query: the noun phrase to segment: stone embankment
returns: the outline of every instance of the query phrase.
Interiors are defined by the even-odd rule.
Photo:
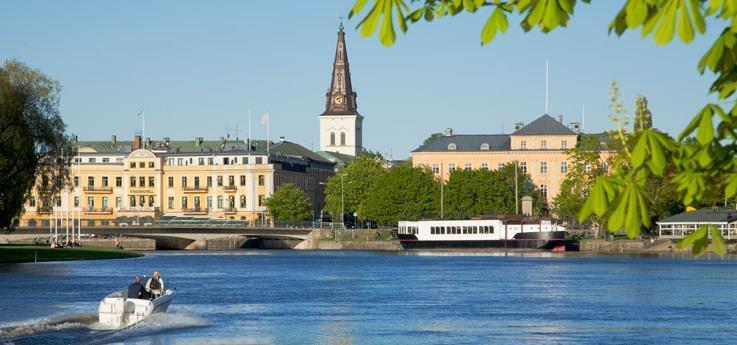
[[[648,239],[644,240],[615,240],[593,239],[585,239],[580,241],[580,251],[592,253],[653,253],[674,252],[691,253],[691,248],[681,249],[677,248],[677,241],[667,239],[663,239],[652,241]],[[731,242],[728,246],[728,253],[737,253],[737,244]]]
[[[319,230],[313,231],[307,239],[298,245],[293,249],[310,250],[366,250],[389,251],[394,251],[403,250],[398,240],[391,240],[391,231],[387,230],[365,229],[359,229],[355,230]]]

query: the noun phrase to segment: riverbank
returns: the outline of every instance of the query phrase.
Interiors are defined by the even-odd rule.
[[[122,259],[140,257],[144,255],[136,252],[122,250],[91,247],[50,248],[46,246],[18,245],[0,245],[0,264],[5,263],[14,263],[52,261],[94,260],[113,259]]]

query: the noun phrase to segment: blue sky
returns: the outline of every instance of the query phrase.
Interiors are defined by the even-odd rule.
[[[319,148],[317,115],[324,110],[325,92],[329,84],[339,16],[347,14],[354,1],[120,1],[116,2],[82,1],[3,0],[0,4],[0,60],[17,58],[59,80],[63,86],[61,110],[69,131],[84,139],[130,138],[141,126],[137,111],[146,111],[146,135],[155,138],[189,139],[198,136],[215,139],[225,135],[227,123],[238,124],[241,138],[246,133],[248,109],[253,110],[252,137],[265,138],[265,128],[258,124],[258,113],[271,112],[271,138],[282,136],[308,147]],[[619,38],[607,34],[607,25],[623,2],[606,0],[589,5],[580,4],[568,28],[548,34],[521,32],[518,18],[512,18],[509,32],[482,48],[478,36],[488,14],[462,15],[430,24],[415,25],[390,48],[383,47],[374,36],[363,40],[354,29],[356,21],[346,21],[347,43],[353,83],[357,91],[359,110],[364,116],[364,146],[385,153],[392,149],[394,158],[404,158],[430,134],[451,126],[455,133],[509,133],[515,121],[530,122],[544,112],[544,58],[550,58],[550,115],[563,115],[565,122],[580,120],[582,104],[586,109],[585,130],[589,132],[611,128],[608,105],[609,81],[618,80],[628,108],[633,109],[636,94],[648,96],[656,127],[676,134],[709,99],[707,91],[713,77],[699,75],[696,70],[698,60],[721,28],[712,22],[706,35],[687,46],[679,42],[657,48],[651,38],[641,40],[639,30]]]

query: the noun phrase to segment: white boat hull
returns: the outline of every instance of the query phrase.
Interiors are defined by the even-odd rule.
[[[152,314],[166,312],[171,301],[175,293],[174,290],[167,289],[164,295],[154,300],[130,298],[125,297],[126,291],[119,291],[106,296],[100,303],[98,310],[99,323],[109,328],[118,329],[128,327],[142,321]]]

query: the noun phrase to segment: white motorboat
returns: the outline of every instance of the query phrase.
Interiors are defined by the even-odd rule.
[[[98,310],[99,323],[113,329],[118,329],[128,327],[142,321],[152,314],[157,313],[162,313],[166,311],[175,293],[173,289],[166,289],[164,294],[157,298],[151,300],[147,299],[127,298],[127,291],[118,291],[110,294],[101,301]]]

